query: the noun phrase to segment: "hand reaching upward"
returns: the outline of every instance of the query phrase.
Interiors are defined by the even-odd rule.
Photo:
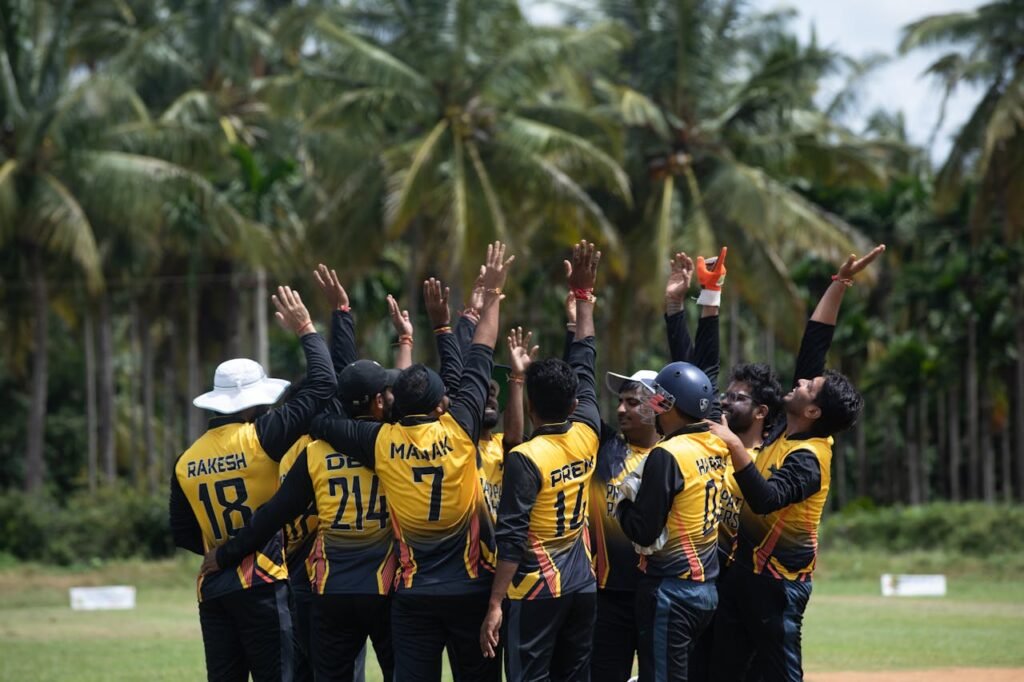
[[[423,282],[423,291],[425,306],[433,329],[450,325],[450,310],[449,306],[450,288],[444,287],[441,281],[432,277]]]
[[[881,255],[885,251],[886,247],[883,243],[876,246],[866,255],[858,259],[855,254],[851,254],[841,266],[833,279],[846,283],[851,283],[854,276],[863,270]]]
[[[530,346],[532,339],[532,331],[524,333],[521,326],[510,330],[508,341],[512,374],[516,376],[523,376],[539,352],[539,345]]]
[[[496,295],[501,295],[506,279],[509,267],[515,259],[514,254],[505,259],[506,247],[501,241],[497,241],[487,246],[487,254],[484,265],[481,270],[479,280],[484,290],[485,297]]]
[[[666,313],[673,314],[680,311],[683,307],[686,295],[690,287],[694,270],[694,262],[684,251],[676,254],[670,260],[670,271],[665,288]]]
[[[298,293],[287,286],[279,286],[276,293],[270,297],[276,309],[275,317],[284,329],[294,332],[300,335],[316,332],[310,316]]]
[[[326,298],[333,309],[340,310],[346,310],[349,306],[349,299],[346,291],[342,286],[334,269],[328,269],[327,266],[321,263],[313,273],[315,280]]]
[[[412,339],[414,329],[410,319],[408,310],[402,310],[393,296],[388,293],[387,300],[389,308],[389,312],[396,334],[400,340],[406,337]]]
[[[588,292],[592,295],[596,278],[597,271],[601,256],[601,252],[597,250],[595,244],[582,240],[573,247],[572,259],[567,270],[567,274],[570,288],[576,292],[579,299],[579,292]]]

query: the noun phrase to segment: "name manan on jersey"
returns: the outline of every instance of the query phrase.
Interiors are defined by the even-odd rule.
[[[723,441],[709,432],[705,431],[676,436],[657,444],[674,458],[683,478],[683,488],[675,496],[666,521],[667,540],[662,548],[649,556],[641,556],[640,569],[649,575],[682,578],[700,582],[714,580],[718,573],[717,538],[726,460],[729,452]]]
[[[540,475],[541,486],[530,514],[527,546],[508,591],[509,599],[527,599],[550,598],[594,588],[595,580],[591,561],[587,523],[588,487],[593,474],[598,442],[598,436],[591,427],[581,422],[573,422],[565,433],[535,436],[514,449],[532,463]]]
[[[390,517],[399,545],[400,578],[398,588],[437,594],[461,594],[475,582],[484,590],[490,575],[481,559],[481,526],[488,524],[488,515],[478,479],[477,446],[452,415],[445,413],[440,418],[411,425],[384,424],[378,433],[375,445],[375,470],[387,492]]]
[[[821,484],[819,490],[806,499],[766,515],[754,514],[746,504],[741,512],[735,557],[736,563],[753,569],[753,573],[766,573],[779,579],[804,581],[810,579],[816,563],[818,528],[830,486],[830,470],[833,438],[792,439],[782,436],[763,449],[754,464],[764,478],[768,479],[781,467],[789,456],[798,451],[809,451],[817,459],[820,469]]]
[[[317,537],[307,559],[307,566],[314,591],[319,594],[387,594],[394,585],[397,567],[393,536],[384,489],[375,473],[348,456],[337,452],[325,441],[314,441],[306,448],[308,469],[315,495],[317,518]]]
[[[265,453],[257,437],[255,425],[251,423],[229,423],[209,430],[181,455],[175,467],[175,474],[202,531],[204,547],[207,551],[223,544],[250,521],[255,511],[272,497],[279,485],[279,464]],[[282,533],[277,533],[262,549],[247,557],[235,568],[222,570],[198,579],[198,596],[203,600],[259,585],[287,579]]]

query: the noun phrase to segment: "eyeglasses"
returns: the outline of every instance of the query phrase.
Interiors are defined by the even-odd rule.
[[[733,403],[753,400],[752,396],[748,394],[740,392],[731,391],[729,392],[721,393],[719,397],[720,401],[728,401]]]

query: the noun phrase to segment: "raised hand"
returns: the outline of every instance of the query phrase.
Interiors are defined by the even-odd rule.
[[[699,305],[719,307],[721,298],[721,289],[724,283],[727,271],[725,263],[728,249],[723,246],[718,257],[705,260],[702,256],[697,258],[697,276],[702,288],[697,301]]]
[[[839,270],[833,279],[848,284],[852,284],[852,280],[854,276],[863,270],[881,255],[885,251],[886,247],[883,243],[876,246],[866,255],[858,259],[855,254],[851,254],[839,268]]]
[[[676,254],[670,260],[670,271],[665,288],[665,297],[667,302],[682,304],[690,287],[694,270],[694,262],[684,251]]]
[[[591,294],[595,284],[598,265],[601,257],[601,252],[597,250],[595,244],[582,240],[573,246],[573,253],[571,262],[566,262],[569,266],[566,270],[570,288],[575,292],[587,292]]]
[[[482,280],[482,275],[478,275],[474,283],[469,302],[467,308],[479,313],[483,306],[484,302],[484,288]]]
[[[413,333],[413,326],[410,320],[408,310],[402,310],[399,306],[396,299],[388,293],[387,298],[389,312],[396,334],[400,341],[404,338],[412,339]]]
[[[571,330],[575,327],[576,321],[576,313],[575,296],[571,288],[566,296],[564,303],[567,327]],[[567,260],[563,261],[565,268],[567,285],[571,278],[572,272],[572,264]]]
[[[501,290],[505,283],[509,267],[515,258],[514,254],[505,259],[506,247],[501,241],[497,241],[487,246],[487,255],[478,280],[483,287],[484,295],[501,295]]]
[[[450,322],[450,312],[449,303],[450,289],[443,286],[441,281],[432,277],[424,281],[423,286],[424,300],[429,319],[433,328],[448,326]]]
[[[510,363],[513,375],[520,376],[524,375],[532,362],[536,359],[539,349],[537,345],[530,347],[532,339],[532,331],[524,333],[522,327],[511,328],[508,338],[510,357]]]
[[[328,269],[327,266],[321,263],[313,273],[315,280],[327,299],[332,308],[339,310],[347,310],[349,306],[349,299],[347,293],[340,283],[337,275],[335,269]]]
[[[310,316],[298,293],[287,286],[279,286],[276,293],[270,297],[276,309],[275,317],[284,329],[294,332],[300,335],[316,332]]]

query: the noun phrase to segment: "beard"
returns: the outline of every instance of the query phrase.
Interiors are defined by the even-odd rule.
[[[498,424],[499,416],[498,412],[496,410],[489,408],[485,408],[481,424],[481,428],[488,430],[493,429]]]
[[[749,429],[753,423],[753,416],[750,412],[742,413],[738,413],[730,411],[723,411],[728,420],[729,428],[735,433],[742,433]]]

